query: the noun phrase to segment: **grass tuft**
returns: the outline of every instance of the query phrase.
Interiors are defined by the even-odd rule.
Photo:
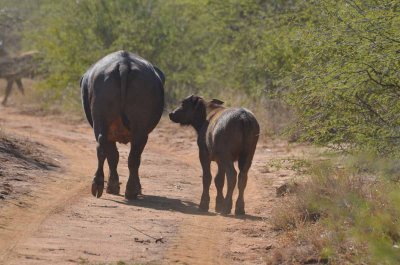
[[[361,156],[347,157],[338,161],[328,161],[314,162],[308,169],[309,178],[296,189],[295,196],[284,197],[284,207],[275,210],[273,217],[274,229],[294,236],[294,242],[298,242],[302,245],[311,245],[319,258],[328,259],[331,264],[355,263],[368,264],[400,264],[400,202],[399,167],[394,160],[373,157],[368,155]]]

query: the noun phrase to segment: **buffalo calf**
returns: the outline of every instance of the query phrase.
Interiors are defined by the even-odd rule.
[[[217,189],[216,203],[215,210],[224,214],[230,214],[232,207],[232,196],[237,180],[237,173],[234,166],[234,162],[238,161],[239,172],[238,181],[239,194],[236,202],[235,213],[237,215],[245,214],[244,203],[244,192],[247,182],[248,172],[250,168],[255,151],[259,136],[260,129],[257,121],[253,114],[248,110],[243,108],[225,108],[222,101],[215,99],[208,102],[201,97],[193,95],[183,99],[181,106],[168,115],[172,121],[184,125],[192,125],[198,134],[197,142],[199,149],[199,156],[203,172],[203,192],[201,198],[200,209],[208,212],[210,199],[209,192],[212,178],[210,168],[211,161],[215,161],[218,165],[218,170],[215,180],[215,185]],[[227,190],[226,197],[223,196],[223,189],[225,178],[225,173],[227,177]]]

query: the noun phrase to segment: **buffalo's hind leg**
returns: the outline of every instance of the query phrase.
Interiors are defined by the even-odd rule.
[[[218,163],[218,171],[216,176],[214,180],[217,191],[216,201],[215,210],[217,212],[222,212],[223,210],[224,201],[223,190],[225,179],[225,171],[222,164],[220,163]]]
[[[139,175],[139,168],[141,160],[141,155],[143,151],[148,139],[148,135],[143,135],[139,136],[135,136],[131,144],[131,148],[130,153],[128,159],[129,174],[129,178],[126,186],[125,197],[127,200],[136,199],[139,194],[141,194],[141,187]]]
[[[224,201],[224,205],[222,213],[225,214],[229,214],[231,213],[232,205],[232,197],[234,189],[236,185],[237,179],[237,173],[234,167],[233,161],[229,161],[224,163],[227,179],[227,191],[226,196]]]
[[[107,141],[104,135],[100,134],[98,134],[98,142],[96,150],[97,148],[98,167],[94,178],[92,183],[92,187],[91,191],[93,196],[100,198],[102,195],[104,187],[104,173],[103,169],[105,160],[107,155],[106,150]]]
[[[119,160],[119,153],[115,142],[108,142],[107,147],[107,159],[109,167],[110,174],[109,175],[109,180],[108,180],[106,192],[110,194],[118,195],[120,191],[119,178],[119,176],[117,172],[117,167]]]

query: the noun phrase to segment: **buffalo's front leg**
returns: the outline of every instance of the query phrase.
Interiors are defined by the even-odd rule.
[[[128,181],[126,186],[125,197],[127,200],[136,199],[139,194],[141,194],[141,186],[138,172],[141,160],[141,155],[143,151],[148,139],[147,135],[143,136],[136,136],[134,140],[131,143],[131,148],[128,160],[129,173],[130,172]]]
[[[117,172],[117,167],[119,160],[119,153],[115,142],[109,142],[107,146],[107,159],[109,166],[109,171],[110,173],[106,191],[107,193],[112,194],[118,195],[120,191],[119,178],[119,176]]]
[[[104,186],[104,172],[103,170],[104,162],[106,158],[106,141],[105,137],[101,134],[99,134],[98,139],[97,149],[98,167],[94,178],[92,183],[92,187],[91,191],[93,196],[100,198],[103,192]]]
[[[201,201],[199,206],[200,210],[204,211],[208,211],[209,209],[209,205],[210,199],[209,190],[211,183],[212,178],[210,168],[210,164],[211,162],[208,156],[207,152],[200,150],[200,160],[203,172],[203,192],[201,197]]]

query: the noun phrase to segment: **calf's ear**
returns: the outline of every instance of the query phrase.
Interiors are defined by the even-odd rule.
[[[212,99],[211,102],[212,103],[220,105],[223,105],[224,103],[224,102],[218,99]]]

